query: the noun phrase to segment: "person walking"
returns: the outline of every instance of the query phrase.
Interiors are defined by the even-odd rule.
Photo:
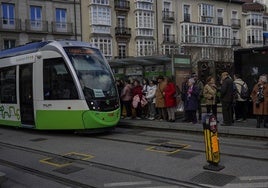
[[[203,95],[205,99],[206,109],[207,113],[212,113],[216,118],[217,120],[217,105],[216,101],[217,95],[217,87],[215,83],[215,79],[211,76],[209,76],[206,81],[206,85],[204,86]]]
[[[260,127],[262,120],[263,122],[264,127],[268,128],[267,122],[268,112],[268,89],[267,76],[265,75],[261,75],[259,78],[258,83],[254,85],[251,95],[251,96],[253,103],[253,114],[256,116],[257,120],[257,128],[261,128]]]
[[[221,75],[221,89],[220,89],[222,108],[223,120],[223,124],[220,125],[224,126],[231,126],[233,121],[233,101],[234,85],[233,81],[230,76],[227,72],[223,72]]]
[[[148,112],[149,118],[147,119],[154,120],[155,118],[156,113],[155,104],[155,97],[156,89],[156,85],[154,80],[150,80],[149,82],[148,91],[146,94],[146,98],[148,102]]]
[[[165,107],[166,105],[168,115],[167,120],[170,122],[175,122],[175,112],[177,103],[176,100],[176,87],[174,83],[172,82],[171,78],[167,77],[165,78],[166,86],[164,90],[163,94],[165,98]]]
[[[235,100],[234,113],[235,111],[235,120],[238,122],[246,122],[248,110],[246,109],[248,108],[247,99],[243,99],[241,95],[242,91],[242,87],[246,87],[244,88],[248,89],[246,82],[244,82],[241,78],[239,74],[234,74],[234,83],[237,90],[237,98]]]
[[[188,81],[188,87],[186,99],[185,105],[184,109],[189,122],[193,122],[191,123],[195,124],[197,123],[197,119],[196,112],[198,108],[198,104],[199,90],[197,86],[197,85],[193,84],[195,83],[195,80],[192,78],[191,77]]]
[[[124,82],[124,86],[121,92],[121,96],[120,96],[122,103],[125,108],[126,112],[126,116],[125,119],[131,119],[132,117],[132,105],[131,107],[132,99],[132,85],[130,84],[130,80],[125,80]]]
[[[158,76],[157,80],[158,84],[156,90],[156,107],[158,111],[158,116],[159,116],[158,118],[161,122],[161,120],[165,120],[167,119],[167,115],[165,103],[165,98],[163,93],[165,89],[166,85],[166,82],[164,82],[164,77],[162,76]]]

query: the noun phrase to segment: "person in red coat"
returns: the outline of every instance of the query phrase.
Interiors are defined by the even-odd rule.
[[[176,104],[176,87],[174,83],[172,82],[171,78],[167,77],[166,76],[165,80],[167,84],[165,89],[164,90],[165,101],[165,105],[167,109],[168,115],[168,121],[173,122],[175,121],[175,116]]]
[[[136,115],[136,119],[141,119],[142,111],[141,102],[140,102],[142,98],[143,93],[142,92],[143,87],[140,85],[140,81],[138,80],[134,80],[134,87],[132,89],[133,100],[137,100],[138,98],[138,101],[132,101],[134,102],[138,102],[137,105],[133,105],[133,107],[135,111]]]

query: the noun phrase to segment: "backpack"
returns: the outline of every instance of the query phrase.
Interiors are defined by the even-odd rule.
[[[245,82],[244,83],[239,85],[241,85],[241,92],[239,94],[242,99],[248,99],[249,97],[249,91],[247,86]]]

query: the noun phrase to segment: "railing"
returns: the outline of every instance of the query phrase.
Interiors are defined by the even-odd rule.
[[[236,28],[240,28],[241,26],[241,25],[240,21],[241,23],[240,19],[231,19],[231,27]]]
[[[241,46],[241,39],[232,39],[232,46]]]
[[[130,10],[130,2],[128,1],[120,0],[116,0],[114,6],[115,9],[118,10],[128,10],[126,11]]]
[[[28,19],[25,21],[26,31],[31,32],[42,32],[47,33],[48,31],[48,23],[47,21],[37,20],[28,20]]]
[[[131,29],[126,27],[116,27],[115,30],[115,35],[118,36],[131,36]]]
[[[21,19],[14,19],[4,18],[0,18],[0,30],[7,31],[7,30],[10,31],[18,32],[21,31]]]
[[[52,33],[57,34],[63,34],[72,35],[73,33],[73,29],[72,25],[73,25],[72,23],[64,22],[52,22]]]
[[[173,34],[174,35],[169,35],[163,34],[163,43],[175,43],[175,35]]]
[[[163,12],[162,10],[162,20],[165,21],[172,21],[172,23],[175,19],[174,16],[174,12],[172,11],[168,11],[164,10]]]

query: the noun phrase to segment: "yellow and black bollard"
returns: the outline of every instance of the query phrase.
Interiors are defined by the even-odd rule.
[[[205,141],[206,153],[206,157],[207,161],[209,164],[204,166],[204,169],[216,171],[219,171],[223,169],[225,167],[220,165],[219,166],[220,159],[220,155],[219,144],[217,126],[217,122],[216,117],[212,114],[208,114],[204,117],[203,121],[204,137]]]

